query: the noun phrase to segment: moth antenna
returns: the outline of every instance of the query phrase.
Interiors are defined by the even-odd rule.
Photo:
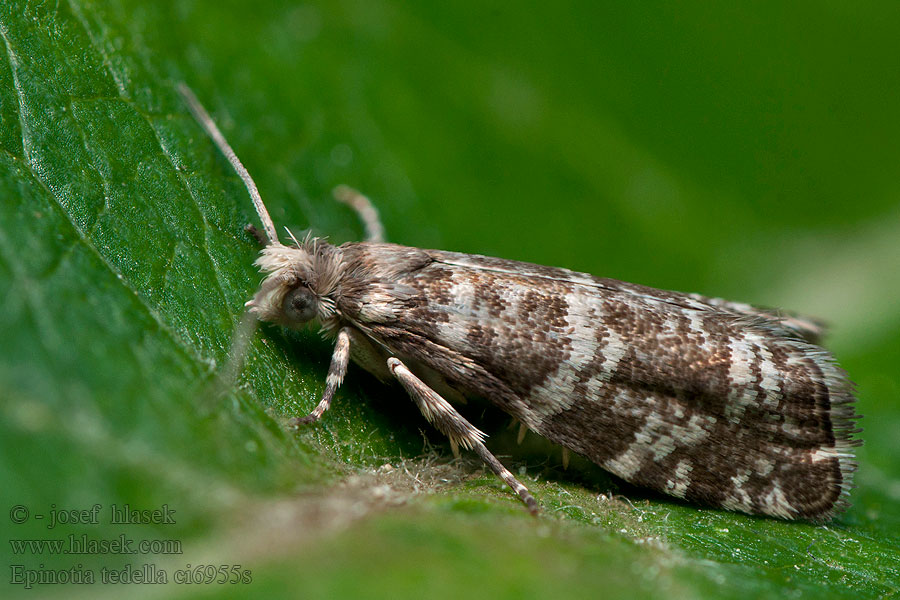
[[[210,116],[189,87],[184,82],[178,82],[177,89],[184,99],[194,117],[203,128],[229,162],[244,183],[247,190],[251,197],[270,244],[279,244],[275,226],[265,206],[254,181]]]
[[[355,210],[363,224],[366,231],[366,240],[370,242],[385,242],[384,228],[381,222],[377,211],[369,199],[358,191],[346,185],[338,185],[332,192],[335,199],[349,206]]]

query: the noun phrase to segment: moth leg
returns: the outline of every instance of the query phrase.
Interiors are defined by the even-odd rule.
[[[369,199],[358,191],[346,185],[340,185],[334,188],[333,193],[335,199],[349,206],[354,209],[365,227],[366,233],[366,241],[373,242],[384,242],[384,228],[381,222],[377,211]]]
[[[350,334],[348,328],[344,328],[339,331],[335,348],[326,380],[326,386],[321,400],[314,410],[307,416],[292,419],[290,424],[294,426],[316,422],[330,406],[334,394],[341,384],[346,373],[350,354]]]
[[[517,436],[517,443],[519,446],[523,442],[526,435],[528,431],[528,427],[522,422],[519,423],[519,428]]]
[[[538,504],[527,488],[514,477],[484,445],[485,434],[472,425],[443,398],[419,379],[397,358],[392,357],[387,360],[388,368],[403,386],[417,405],[425,418],[441,432],[449,438],[453,447],[460,446],[472,450],[508,485],[516,492],[532,514],[537,514],[539,508]]]

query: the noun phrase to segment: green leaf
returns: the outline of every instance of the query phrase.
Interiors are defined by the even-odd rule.
[[[897,462],[900,260],[896,168],[900,155],[895,62],[900,14],[893,3],[855,8],[749,3],[712,7],[577,4],[438,3],[409,6],[385,2],[211,4],[73,1],[57,3],[7,2],[0,9],[5,59],[0,64],[0,494],[9,513],[3,543],[8,591],[24,590],[16,577],[96,576],[98,585],[33,585],[45,594],[135,593],[138,583],[99,586],[102,574],[152,565],[169,579],[168,593],[332,597],[483,597],[614,596],[862,598],[895,595],[900,587],[900,467]],[[174,89],[183,80],[201,97],[256,180],[277,224],[346,241],[363,233],[352,212],[328,198],[331,187],[347,182],[375,200],[392,241],[552,264],[666,288],[694,291],[822,315],[833,324],[832,347],[858,385],[865,439],[852,509],[827,526],[773,521],[685,505],[615,481],[583,460],[563,471],[558,452],[530,436],[522,448],[491,406],[467,406],[467,414],[491,433],[490,447],[518,471],[545,508],[532,520],[509,491],[469,456],[457,462],[403,393],[353,368],[323,422],[298,432],[285,430],[285,418],[309,412],[323,390],[331,348],[312,331],[293,334],[266,325],[255,335],[237,380],[224,381],[234,329],[260,278],[252,265],[257,248],[243,226],[256,220],[246,190],[191,117]],[[171,540],[182,553],[42,553],[24,540],[62,540]],[[240,565],[252,582],[230,585],[173,583],[188,565]],[[111,524],[113,505],[174,511],[174,523]],[[100,504],[97,524],[81,522]]]

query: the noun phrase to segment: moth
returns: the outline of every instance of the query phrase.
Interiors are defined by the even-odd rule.
[[[485,446],[486,435],[459,414],[453,403],[473,396],[486,399],[541,436],[587,458],[626,481],[694,503],[786,519],[827,520],[846,507],[855,467],[853,448],[858,445],[853,385],[830,353],[818,345],[824,329],[816,320],[705,296],[672,292],[566,270],[491,257],[386,244],[377,214],[368,199],[347,187],[338,188],[336,196],[356,209],[367,229],[367,240],[336,246],[315,237],[283,244],[252,179],[196,97],[182,84],[181,91],[194,115],[244,181],[263,226],[263,248],[255,264],[266,277],[246,308],[255,319],[297,329],[315,321],[336,342],[322,398],[313,411],[293,423],[312,423],[322,418],[343,380],[350,359],[383,381],[397,380],[428,421],[449,438],[452,448],[472,450],[518,495],[532,513],[539,511],[536,499]]]

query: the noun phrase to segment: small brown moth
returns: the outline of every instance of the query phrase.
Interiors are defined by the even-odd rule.
[[[322,399],[308,416],[293,420],[296,424],[316,422],[328,408],[351,359],[384,381],[398,380],[426,418],[457,447],[471,449],[536,512],[537,500],[484,446],[485,434],[464,419],[450,402],[472,397],[486,398],[532,430],[630,482],[696,503],[789,519],[827,520],[846,506],[855,466],[853,448],[858,445],[853,385],[828,351],[817,345],[824,329],[816,321],[771,310],[699,295],[670,292],[566,270],[494,258],[384,243],[377,213],[365,196],[341,186],[335,196],[356,209],[367,229],[368,241],[335,246],[315,237],[283,245],[252,179],[195,96],[182,84],[181,89],[193,113],[246,184],[264,229],[263,248],[256,264],[267,277],[247,306],[254,318],[292,328],[316,321],[336,343]]]

